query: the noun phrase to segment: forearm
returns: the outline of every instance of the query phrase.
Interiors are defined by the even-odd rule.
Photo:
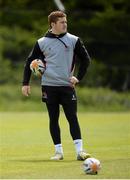
[[[80,64],[79,69],[77,74],[77,78],[80,82],[81,81],[87,72],[88,67],[90,63],[89,64],[86,60],[85,62]]]
[[[23,83],[22,81],[23,85],[28,85],[31,77],[30,63],[28,60],[25,65],[23,76]]]

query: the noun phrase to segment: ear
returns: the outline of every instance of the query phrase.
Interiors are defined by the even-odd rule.
[[[51,27],[54,27],[55,23],[53,21],[51,24]]]

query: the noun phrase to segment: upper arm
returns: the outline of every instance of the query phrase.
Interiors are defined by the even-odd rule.
[[[39,59],[44,60],[44,56],[39,46],[38,42],[37,41],[33,48],[30,54],[29,54],[28,58],[32,60],[37,59]]]
[[[82,41],[78,38],[78,39],[76,43],[74,51],[77,56],[81,59],[85,59],[90,60],[90,57]]]

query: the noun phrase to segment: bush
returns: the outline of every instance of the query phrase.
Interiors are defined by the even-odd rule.
[[[130,93],[118,93],[114,91],[112,91],[108,89],[99,88],[93,89],[95,88],[82,88],[78,87],[76,88],[78,99],[78,107],[79,111],[122,111],[127,112],[125,111],[130,111]],[[41,100],[41,94],[40,81],[37,85],[32,84],[31,93],[30,97],[23,97],[21,93],[21,84],[11,85],[6,85],[0,86],[0,111],[45,111],[46,109]]]
[[[79,101],[79,105],[82,106],[83,109],[87,111],[91,110],[92,111],[129,111],[130,109],[130,93],[118,93],[120,92],[113,91],[109,89],[101,88],[78,88],[77,91]]]

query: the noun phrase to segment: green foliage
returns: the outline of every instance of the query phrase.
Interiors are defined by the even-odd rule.
[[[30,51],[33,45],[36,40],[34,35],[30,34],[29,32],[18,27],[13,27],[10,31],[9,28],[5,26],[1,26],[0,29],[0,62],[1,66],[0,77],[0,83],[5,83],[10,82],[14,83],[22,81],[23,65],[25,62],[26,58]]]
[[[76,90],[77,90],[78,102],[78,109],[82,111],[110,111],[130,111],[130,93],[119,93],[112,91],[108,89],[99,88],[93,89],[95,88],[83,88],[77,87]],[[28,97],[23,97],[21,93],[21,85],[20,83],[16,85],[6,85],[0,86],[0,111],[41,111],[46,110],[45,104],[42,103],[41,98],[41,93],[40,82],[36,85],[32,84],[31,89],[31,95]]]
[[[110,89],[96,88],[97,89],[89,88],[80,88],[77,90],[78,94],[79,103],[83,108],[84,110],[89,111],[129,111],[130,109],[130,93],[118,93],[114,91],[108,90]]]
[[[122,0],[118,1],[114,0],[108,1],[99,0],[93,1],[84,1],[72,0],[71,3],[65,1],[68,10],[71,14],[69,21],[71,25],[70,27],[70,31],[75,34],[81,36],[84,41],[92,58],[99,62],[99,61],[106,66],[105,68],[109,72],[104,74],[104,78],[107,83],[104,84],[104,80],[101,86],[108,86],[120,90],[127,90],[130,86],[130,63],[129,59],[130,45],[130,13],[129,15],[130,3],[126,0]],[[113,74],[110,80],[108,79],[108,75]],[[115,67],[117,72],[115,77],[114,75]],[[113,83],[113,79],[117,79],[114,85]],[[121,81],[120,79],[121,73],[122,74]],[[125,88],[123,87],[125,83]],[[98,69],[98,65],[96,68]]]
[[[11,66],[10,61],[5,59],[4,62],[0,57],[0,65],[1,63],[0,71],[0,75],[1,79],[0,77],[0,83],[3,83],[9,81],[9,73],[11,76],[12,71],[11,70]],[[11,77],[10,78],[11,80]]]
[[[130,4],[128,0],[109,0],[111,1],[97,0],[92,1],[90,0],[85,1],[83,0],[62,0],[66,8],[66,12],[68,16],[68,28],[69,32],[79,36],[82,38],[86,46],[91,57],[95,60],[89,70],[90,75],[87,75],[88,81],[84,80],[82,84],[85,86],[87,85],[92,86],[103,86],[108,87],[119,90],[128,90],[130,87],[130,63],[129,59],[130,45],[130,16],[129,12],[130,8]],[[21,82],[21,77],[20,79],[16,78],[16,73],[14,73],[14,69],[22,74],[20,67],[23,67],[26,58],[31,50],[37,39],[44,35],[48,28],[47,17],[50,12],[57,9],[53,1],[45,1],[23,0],[24,1],[16,0],[13,1],[9,0],[1,0],[0,3],[1,8],[0,15],[0,62],[5,61],[2,66],[6,65],[9,70],[4,73],[3,72],[5,68],[0,72],[4,75],[0,78],[0,82],[7,82],[11,80],[6,77],[10,77],[10,71],[12,78],[11,77],[13,83],[16,79]],[[95,74],[97,80],[95,83]]]
[[[96,60],[92,60],[90,67],[88,69],[87,73],[84,78],[81,82],[81,86],[86,86],[86,85],[90,87],[99,87],[103,85],[104,86],[108,83],[106,81],[107,73],[108,73],[107,68],[103,63],[95,61]]]

